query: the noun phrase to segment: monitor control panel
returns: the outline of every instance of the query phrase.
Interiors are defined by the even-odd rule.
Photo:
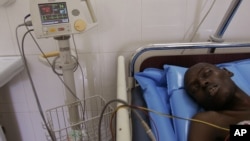
[[[94,22],[93,24],[89,24],[86,19],[86,11],[84,14],[84,7],[81,2],[80,0],[31,0],[30,2],[31,18],[35,34],[37,38],[43,38],[59,36],[75,34],[84,32],[86,30],[92,26],[94,26]]]

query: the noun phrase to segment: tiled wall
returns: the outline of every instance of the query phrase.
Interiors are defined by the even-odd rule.
[[[85,89],[87,96],[94,95],[102,95],[105,99],[109,100],[116,97],[116,63],[118,55],[124,55],[128,61],[130,55],[136,48],[149,43],[188,42],[194,29],[205,14],[213,0],[92,0],[93,6],[98,18],[98,26],[88,31],[84,34],[75,36],[76,43],[80,58],[79,59],[84,71],[85,77],[82,77],[80,71],[76,71],[75,76],[78,97],[83,97],[82,93],[82,82],[85,81]],[[6,129],[7,136],[10,141],[45,141],[45,131],[41,126],[42,121],[40,117],[26,72],[22,72],[6,85],[0,89],[0,122]],[[25,50],[34,82],[43,108],[45,110],[60,105],[64,103],[64,87],[54,73],[50,69],[39,62],[37,58],[39,51],[29,36],[25,41]],[[17,25],[23,22],[23,17],[29,13],[29,0],[18,0],[13,5],[6,7],[0,7],[0,56],[11,55],[18,55],[18,50],[15,35],[15,29]],[[250,21],[247,14],[249,13],[250,1],[243,1],[239,9],[224,36],[227,41],[249,41],[250,33],[249,27]],[[207,18],[201,26],[193,41],[206,41],[210,35],[214,33],[218,25],[231,1],[229,0],[218,0],[211,11]],[[37,41],[45,52],[57,49],[57,43],[52,39],[41,39]],[[20,40],[26,29],[20,28],[18,36]]]

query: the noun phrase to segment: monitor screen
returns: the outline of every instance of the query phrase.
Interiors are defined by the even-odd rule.
[[[43,25],[58,24],[63,23],[67,23],[69,22],[68,13],[67,9],[66,2],[60,2],[58,3],[50,3],[40,4],[38,5],[39,7],[41,18],[42,23]]]

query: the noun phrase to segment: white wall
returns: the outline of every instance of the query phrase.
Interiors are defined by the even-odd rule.
[[[78,96],[82,98],[82,81],[85,80],[87,96],[94,95],[102,95],[105,99],[109,100],[116,97],[116,63],[118,55],[125,55],[128,61],[130,55],[136,48],[149,43],[188,42],[194,25],[197,25],[211,4],[212,0],[185,0],[92,0],[99,24],[98,26],[82,35],[76,35],[75,38],[80,57],[80,62],[84,69],[86,77],[82,78],[79,71],[75,72]],[[7,138],[11,141],[45,141],[45,131],[41,125],[41,120],[26,73],[22,72],[6,85],[0,89],[0,123],[6,128]],[[42,106],[44,110],[63,104],[64,98],[64,87],[50,69],[40,63],[37,58],[39,51],[29,36],[25,41],[25,50],[31,71]],[[13,55],[18,55],[18,50],[15,38],[15,29],[17,25],[23,22],[23,17],[29,13],[29,0],[18,0],[13,5],[6,7],[0,7],[0,56]],[[242,2],[238,11],[224,36],[227,41],[249,41],[250,33],[250,20],[248,16],[250,5],[250,1],[246,0]],[[194,41],[206,41],[210,35],[214,33],[227,8],[231,1],[229,0],[218,0],[199,31]],[[44,51],[51,51],[57,49],[57,43],[52,39],[42,39],[38,41]],[[21,39],[25,31],[25,28],[19,30],[19,39]],[[184,39],[186,32],[188,36]],[[189,26],[191,29],[188,33]],[[200,10],[204,7],[203,11]]]

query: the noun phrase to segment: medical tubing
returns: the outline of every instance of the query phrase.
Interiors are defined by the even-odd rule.
[[[62,76],[62,74],[57,72],[56,69],[56,62],[58,58],[59,60],[59,56],[56,56],[53,60],[51,66],[53,72],[58,76]],[[51,62],[46,61],[49,63]],[[46,56],[45,58],[47,58]]]
[[[194,29],[196,27],[194,27],[195,21],[193,21],[189,26],[185,32],[184,34],[183,41],[185,41],[185,40],[187,36],[187,35],[193,26]],[[211,0],[206,0],[204,3],[204,4],[201,9],[200,12],[201,13],[202,13],[208,2],[209,1]],[[191,36],[193,33],[195,32],[191,33]],[[192,30],[194,31],[196,30]],[[204,18],[204,17],[203,16],[203,18]]]
[[[151,140],[152,141],[156,141],[155,135],[153,133],[151,129],[145,121],[144,119],[143,121],[143,119],[137,111],[132,108],[131,109],[133,113],[134,111],[134,113],[141,122],[142,125],[145,130],[145,131],[148,135],[148,136]],[[125,105],[128,106],[128,104]]]
[[[101,141],[101,124],[103,116],[105,111],[109,104],[110,105],[112,103],[117,102],[121,103],[125,105],[127,105],[127,102],[124,101],[119,99],[115,99],[113,100],[112,100],[106,103],[101,112],[99,121],[98,126],[98,141]]]
[[[26,21],[25,23],[21,24],[20,24],[16,27],[18,28],[22,26],[32,26],[32,21]]]
[[[61,78],[59,74],[55,71],[53,66],[48,59],[48,58],[45,57],[45,58],[50,66],[51,66],[53,72],[58,75],[59,80],[61,81],[66,88],[70,91],[73,96],[75,96],[76,99],[80,100],[73,92],[65,83]],[[75,42],[74,37],[73,35],[73,42],[76,53],[76,58],[75,56],[71,56],[76,60],[77,63],[74,71],[77,71],[75,70],[79,67],[78,66],[80,67],[81,74],[83,78],[84,78],[83,70],[78,60],[79,59],[77,51]],[[38,48],[44,57],[45,56],[46,56],[42,49],[41,49],[39,45],[32,34],[30,32],[30,35]],[[32,24],[33,26],[32,21],[25,21],[30,15],[29,13],[26,17],[25,15],[24,21],[26,22],[24,22],[27,29],[28,31],[28,27],[26,26],[32,26]],[[81,106],[83,111],[84,114],[85,112],[85,108],[86,106]],[[83,81],[83,91],[84,89],[85,90],[85,86],[84,79]],[[84,94],[83,92],[84,98],[84,99],[86,98],[85,94],[86,95],[84,90]],[[85,105],[85,103],[83,104]]]
[[[33,31],[33,29],[29,30],[28,26],[32,26],[32,21],[26,21],[27,18],[30,17],[30,14],[29,14],[24,17],[24,23],[17,26],[16,29],[16,38],[18,46],[19,51],[22,57],[22,58],[26,65],[27,66],[27,63],[24,52],[21,49],[19,42],[18,36],[18,32],[17,32],[19,27],[24,26],[26,27],[27,31],[24,36],[23,41],[24,43],[24,39],[27,34],[30,33],[30,35],[37,46],[41,53],[45,56],[45,54],[42,50],[32,34],[29,32]],[[47,124],[41,108],[41,104],[40,103],[37,94],[36,89],[34,92],[36,99],[38,105],[40,105],[40,106],[37,107],[40,107],[39,110],[44,123],[49,134],[52,140],[53,141],[55,141],[55,136],[50,132],[52,132],[48,126]],[[83,69],[78,61],[78,54],[77,57],[72,56],[76,61],[77,62],[74,72],[78,67],[79,65],[80,69],[83,78],[84,78]],[[56,73],[58,77],[63,84],[72,94],[74,96],[79,100],[81,100],[75,95],[74,95],[73,91],[68,87],[57,73]],[[83,119],[84,119],[86,103],[84,101],[84,107],[80,101],[82,111],[83,113]],[[55,72],[52,65],[49,61],[47,57],[46,59],[47,61],[51,67],[53,72],[55,73]],[[33,91],[35,89],[34,84],[32,79],[30,80],[32,87]],[[31,76],[27,67],[27,71],[29,78],[31,78]],[[83,91],[84,89],[85,91],[85,86],[84,79],[83,80]],[[75,41],[73,40],[74,45],[77,55],[76,44],[75,46]],[[86,95],[84,90],[84,92],[83,95],[85,100],[85,95]]]
[[[38,97],[37,94],[32,78],[28,68],[27,62],[25,56],[24,51],[21,53],[23,53],[22,55],[24,59],[24,61],[26,65],[25,65],[27,69],[26,68],[31,84],[32,88],[34,92],[35,97],[39,110],[41,116],[43,121],[50,136],[52,140],[52,141],[56,141],[56,137],[54,136],[52,132],[48,126],[46,122],[45,116],[44,116],[42,108]],[[45,54],[39,46],[39,45],[32,34],[30,33],[33,29],[30,30],[27,26],[25,23],[25,25],[26,29],[30,32],[28,32],[26,32],[24,37],[28,34],[29,33],[33,40],[42,54],[45,56]],[[58,77],[64,85],[72,94],[74,96],[79,100],[79,98],[75,95],[74,94],[72,90],[67,86],[61,78],[59,75]],[[47,57],[46,59],[51,67],[52,67],[52,65],[49,61]],[[26,19],[26,18],[30,17],[28,16],[26,16],[24,20],[24,24]],[[83,111],[84,111],[83,106],[81,106]],[[22,43],[24,43],[24,39],[23,37],[23,39]],[[22,44],[22,49],[24,45]],[[23,48],[22,50],[24,50]]]
[[[34,42],[42,54],[44,57],[45,55],[45,54],[39,46],[39,45],[32,34],[30,32],[30,35],[32,38]],[[70,92],[72,95],[76,96],[77,99],[80,100],[74,93],[64,82],[61,77],[58,77],[59,79],[63,84]],[[45,57],[45,58],[49,64],[51,66],[53,65],[49,62],[48,58]],[[26,25],[27,30],[29,30],[27,26]],[[54,72],[53,68],[51,67],[53,72]]]
[[[137,111],[132,108],[131,109],[133,113],[134,111],[134,113],[141,122],[142,125],[145,130],[145,131],[148,135],[151,140],[152,141],[156,141],[155,135],[153,133],[151,129],[145,121],[144,119],[143,121],[143,119]],[[128,104],[125,105],[128,106]]]
[[[52,140],[52,141],[56,141],[55,137],[47,124],[45,117],[43,113],[43,111],[38,97],[37,92],[35,88],[33,80],[31,76],[31,74],[29,70],[27,62],[24,51],[24,40],[26,36],[29,32],[33,31],[33,29],[28,30],[23,36],[22,41],[22,52],[21,52],[22,54],[21,55],[23,59],[27,74],[31,84],[32,89],[34,93],[35,98],[39,111],[40,114],[48,132]]]
[[[78,65],[80,66],[78,61],[79,59],[77,48],[76,46],[74,34],[72,34],[72,39],[75,52],[76,57],[75,55],[77,62],[76,61],[77,64],[75,70],[77,69]],[[72,54],[72,56],[73,56],[73,55]]]
[[[198,25],[195,29],[192,36],[191,37],[190,42],[193,42],[193,40],[200,27],[203,23],[207,17],[211,10],[213,8],[216,1],[217,0],[214,0],[208,10],[205,15],[202,19]]]
[[[28,27],[29,26],[25,24],[25,26],[27,30],[25,34],[23,35],[22,42],[22,49],[19,50],[22,52],[20,52],[23,59],[27,74],[31,84],[32,90],[34,93],[35,98],[38,108],[40,114],[46,128],[50,136],[52,141],[56,141],[56,139],[52,132],[47,124],[45,117],[43,113],[43,112],[40,101],[39,100],[36,89],[35,88],[34,83],[32,78],[28,67],[26,57],[25,59],[24,46],[24,40],[26,36],[28,33],[31,34],[30,32],[34,30],[33,29],[29,29]],[[31,15],[29,13],[24,19],[24,23],[26,23],[26,19]]]
[[[152,110],[147,108],[141,107],[136,106],[136,108],[150,112],[156,113],[156,114],[170,118],[174,118],[179,119],[186,120],[203,124],[216,128],[221,130],[228,131],[230,130],[227,128],[222,127],[208,122],[196,119],[190,118],[192,119],[176,116],[167,114]],[[101,123],[103,116],[104,112],[108,105],[114,102],[119,102],[125,105],[122,106],[129,107],[131,106],[127,104],[128,103],[124,101],[119,99],[115,99],[110,101],[109,101],[104,107],[101,113],[99,121],[98,130],[98,141],[101,141]],[[136,111],[131,107],[131,109],[139,119],[140,119],[143,126],[146,131],[146,132],[152,141],[156,141],[156,139],[154,135],[149,127],[146,123]],[[118,106],[118,108],[117,111],[119,108]]]
[[[73,94],[73,92],[64,82],[56,71],[54,71],[54,67],[53,66],[49,61],[46,57],[46,59],[47,61],[51,67],[54,73],[57,74],[57,75],[65,87],[70,91],[73,96],[75,96],[76,99],[80,100],[77,96]],[[82,110],[83,115],[83,119],[84,119],[84,115],[86,111],[85,106],[86,108],[86,104],[85,102],[83,107],[83,105],[80,101],[80,105],[82,106],[80,106]],[[77,65],[79,65],[80,67],[81,73],[84,79],[83,71],[78,61],[76,58],[77,57],[71,56],[77,61]],[[38,45],[38,47],[39,49],[44,56],[45,54],[41,49]],[[84,85],[84,81],[83,84],[83,89],[85,89]],[[85,98],[85,91],[84,93],[84,100]],[[34,40],[37,45],[39,44]],[[30,30],[33,31],[33,30],[34,29]],[[47,125],[46,123],[45,126]]]
[[[55,138],[52,133],[46,122],[45,117],[43,113],[43,111],[38,97],[37,92],[35,88],[34,83],[29,70],[28,68],[27,61],[25,57],[23,45],[24,45],[24,39],[28,33],[29,32],[33,31],[33,29],[29,30],[24,34],[22,42],[22,55],[24,62],[24,63],[28,77],[30,81],[32,89],[34,93],[35,98],[39,111],[40,114],[48,132],[52,140],[55,141]]]
[[[145,130],[145,131],[148,135],[151,140],[159,141],[159,137],[158,130],[155,124],[153,119],[148,115],[150,120],[151,120],[152,123],[155,128],[158,139],[155,138],[155,136],[145,120],[143,119],[137,111],[138,110],[142,110],[140,111],[146,112],[145,110],[141,109],[140,108],[140,107],[132,105],[121,105],[117,107],[113,113],[112,116],[121,108],[125,108],[123,107],[129,108],[133,111],[131,112],[134,112],[135,116],[137,116],[137,117],[141,122],[142,125]],[[112,120],[111,121],[112,123]]]
[[[31,14],[27,14],[24,18],[25,21],[29,16],[30,18]]]
[[[195,122],[207,125],[221,130],[228,131],[229,133],[229,129],[227,128],[225,128],[215,124],[201,120],[192,118],[186,118],[172,115],[163,113],[150,109],[143,107],[138,107],[140,106],[136,107],[142,110],[149,111],[147,112],[152,112],[161,116],[167,117],[170,118],[174,118],[184,120]]]
[[[146,132],[151,140],[152,141],[156,141],[156,139],[152,131],[148,125],[144,120],[141,120],[141,122],[143,126],[146,131]]]
[[[207,125],[215,128],[229,132],[229,129],[227,128],[222,127],[208,122],[202,120],[191,118],[186,118],[172,115],[163,113],[153,110],[143,107],[138,106],[122,105],[120,106],[116,109],[116,113],[119,109],[120,108],[125,107],[134,108],[149,112],[155,113],[155,114],[169,118],[174,118],[178,119],[185,120],[193,122],[195,122]],[[144,125],[147,123],[143,123],[143,121],[141,122],[144,128],[144,129],[146,129],[146,131],[146,132],[152,140],[154,140],[154,136],[155,137],[153,133],[152,134],[150,130],[147,130],[146,128],[148,127],[145,127],[149,125]],[[153,135],[152,137],[150,136]],[[227,136],[226,138],[228,138]],[[226,141],[226,139],[224,140]]]
[[[34,87],[32,79],[30,75],[30,73],[27,67],[28,67],[24,53],[25,52],[21,49],[18,37],[18,28],[22,26],[32,26],[32,22],[30,21],[26,22],[23,23],[25,24],[21,24],[16,27],[16,38],[19,51],[24,63],[24,65],[25,65],[28,76],[33,90],[34,90]],[[53,135],[49,129],[46,123],[46,121],[44,117],[43,113],[41,113],[41,109],[39,107],[40,102],[39,105],[37,102],[37,105],[39,109],[40,114],[43,115],[42,118],[46,127],[47,130],[52,140],[53,141],[54,141]],[[28,30],[23,36],[23,38],[22,43],[25,41],[24,40],[24,39],[27,34],[28,33],[34,29],[30,29],[32,30]],[[23,43],[22,46],[23,49]],[[36,91],[33,92],[36,93]],[[36,95],[35,96],[36,98]]]
[[[56,71],[55,73],[53,66],[48,59],[48,58],[45,57],[45,58],[50,66],[51,66],[52,70],[55,74],[57,74],[57,75],[59,79],[62,83],[70,92],[73,96],[75,96],[76,99],[80,100],[68,86],[68,85],[65,84],[65,83],[59,75],[58,75]],[[28,26],[32,26],[32,22],[31,21],[27,21],[26,23],[26,19],[31,15],[29,13],[26,17],[25,15],[24,22],[26,24],[20,24],[18,27],[25,25],[26,29],[29,30],[28,27]],[[42,50],[32,34],[30,32],[26,32],[29,33],[36,45],[42,54],[44,57],[45,55],[45,54]],[[81,73],[83,78],[84,78],[83,70],[82,70],[81,66],[78,61],[78,55],[76,59],[74,56],[73,56],[77,63],[77,66],[80,66]],[[83,120],[84,118],[86,103],[84,103],[84,107],[80,101],[81,106],[80,106],[82,110],[83,114]],[[20,48],[19,42],[18,41],[18,37],[16,33],[17,40],[19,47]],[[85,90],[84,83],[84,79],[83,82],[83,89]],[[84,92],[84,100],[85,98],[85,91]],[[46,122],[45,125],[48,130]],[[20,54],[21,52],[21,51],[19,48]],[[73,41],[74,43],[75,46],[75,41]],[[24,61],[26,61],[25,59]],[[75,68],[77,68],[76,66]],[[44,121],[46,121],[45,119]],[[75,47],[76,49],[76,46]]]
[[[36,45],[40,51],[43,55],[44,57],[45,55],[45,54],[39,46],[39,45],[32,34],[29,32],[29,33],[33,40]],[[64,82],[61,78],[60,76],[59,78],[64,85],[72,94],[73,96],[74,94],[74,93]],[[49,62],[48,58],[45,57],[48,62],[51,67],[53,65]],[[27,30],[29,30],[27,26],[26,25]],[[76,98],[79,100],[79,99],[77,96]],[[28,17],[28,16],[29,15],[25,16]],[[25,21],[24,20],[24,22],[25,22]],[[52,68],[52,70],[53,70],[53,69]]]
[[[118,99],[115,99],[111,100],[107,103],[105,105],[102,110],[102,112],[101,112],[99,121],[98,126],[98,141],[101,141],[101,124],[103,116],[105,111],[109,104],[110,105],[112,103],[116,102],[124,104],[124,105],[129,107],[129,104],[125,101]],[[148,125],[145,125],[146,123],[136,110],[135,110],[131,108],[132,112],[136,113],[135,114],[143,124],[143,127],[147,127],[145,129],[147,133],[151,139],[152,141],[156,141],[154,134],[151,133],[153,132],[149,130],[151,130]]]
[[[15,31],[15,34],[17,43],[20,55],[21,55],[21,51],[22,53],[21,49],[18,36],[18,29],[23,26],[32,26],[32,22],[30,21],[28,21],[22,24],[20,24],[16,27]]]

